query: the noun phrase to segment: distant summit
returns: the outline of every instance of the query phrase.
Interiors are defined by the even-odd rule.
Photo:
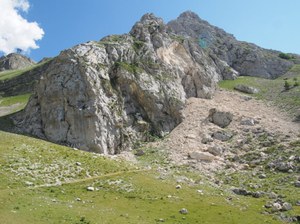
[[[224,30],[210,24],[206,21],[201,19],[198,15],[190,11],[182,13],[176,20],[172,20],[167,24],[169,32],[172,32],[185,38],[191,38],[198,42],[200,47],[203,49],[209,54],[211,58],[217,58],[218,60],[213,61],[222,61],[226,63],[229,68],[233,69],[243,76],[252,76],[273,79],[279,77],[289,70],[294,63],[293,61],[284,59],[279,56],[281,52],[273,50],[264,49],[254,44],[249,43],[237,40],[233,35],[226,32]]]
[[[13,70],[25,68],[31,66],[35,64],[36,63],[29,58],[23,55],[15,53],[12,53],[5,56],[0,57],[0,71],[11,70]]]

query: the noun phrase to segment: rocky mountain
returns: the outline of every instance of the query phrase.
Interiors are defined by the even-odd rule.
[[[192,38],[199,42],[202,48],[207,49],[210,57],[214,59],[217,58],[227,63],[228,66],[238,71],[240,75],[261,77],[266,78],[276,78],[289,70],[293,64],[291,61],[283,59],[279,57],[280,52],[272,50],[267,50],[250,43],[240,41],[236,40],[234,36],[217,27],[211,25],[207,22],[199,18],[199,15],[189,11],[183,13],[175,20],[169,22],[167,26],[173,32],[187,38]]]
[[[239,42],[232,36],[202,20],[195,13],[185,12],[178,19],[166,25],[163,21],[152,14],[146,14],[133,27],[129,34],[108,36],[97,42],[88,42],[63,51],[44,67],[41,78],[25,110],[13,118],[20,131],[55,142],[72,146],[84,150],[107,154],[115,154],[130,148],[135,142],[147,140],[153,135],[162,136],[168,133],[182,121],[182,110],[185,106],[186,100],[191,97],[204,98],[209,98],[213,97],[217,81],[224,79],[233,79],[239,74],[261,76],[271,78],[278,76],[287,70],[294,63],[279,58],[275,51],[268,51],[251,44]],[[205,42],[198,35],[208,33],[210,40]]]
[[[10,70],[14,70],[21,69],[31,66],[35,64],[36,63],[29,58],[23,55],[15,53],[12,53],[5,56],[0,57],[0,71]]]

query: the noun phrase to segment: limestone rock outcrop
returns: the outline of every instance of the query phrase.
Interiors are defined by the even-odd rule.
[[[198,45],[188,40],[181,42],[170,36],[163,21],[152,14],[147,14],[131,29],[130,34],[109,36],[98,42],[88,42],[64,51],[50,62],[45,70],[27,106],[23,112],[13,118],[20,130],[51,141],[76,147],[80,149],[99,153],[114,154],[129,148],[135,142],[139,140],[146,140],[151,135],[163,136],[181,122],[182,118],[181,110],[185,104],[185,100],[189,97],[196,97],[211,98],[220,76],[211,58],[206,55]]]

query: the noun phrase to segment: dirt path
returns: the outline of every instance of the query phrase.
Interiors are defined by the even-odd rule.
[[[39,188],[48,187],[59,186],[63,185],[74,184],[81,183],[93,180],[99,179],[116,176],[120,176],[120,175],[136,173],[145,172],[149,171],[149,169],[140,169],[142,170],[137,170],[123,171],[112,173],[105,174],[100,176],[96,176],[79,179],[77,179],[70,181],[62,182],[58,184],[57,183],[53,184],[47,184],[34,186],[33,188]]]
[[[127,174],[131,174],[143,172],[147,172],[151,170],[152,169],[141,169],[139,170],[120,171],[118,172],[110,173],[99,176],[87,177],[88,178],[75,179],[71,181],[62,182],[58,183],[50,184],[37,185],[30,187],[23,187],[12,189],[14,188],[4,189],[0,189],[1,192],[10,191],[8,192],[15,191],[19,191],[27,189],[48,188],[46,187],[55,187],[64,185],[81,183],[99,179],[106,178],[123,175]]]

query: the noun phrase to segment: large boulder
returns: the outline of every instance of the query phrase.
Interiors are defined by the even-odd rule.
[[[216,108],[211,108],[209,112],[208,120],[213,123],[222,128],[224,128],[228,126],[231,122],[233,119],[233,114],[229,112],[218,111]]]
[[[189,154],[189,158],[192,159],[199,161],[212,162],[215,158],[216,157],[212,154],[208,152],[200,152],[194,151],[196,152],[193,152]]]
[[[233,136],[233,134],[231,132],[227,131],[216,131],[218,132],[214,132],[212,135],[213,138],[224,142],[230,140]]]
[[[234,89],[244,93],[251,94],[255,94],[259,92],[259,90],[251,86],[243,85],[244,84],[239,84],[235,86],[234,85]]]

